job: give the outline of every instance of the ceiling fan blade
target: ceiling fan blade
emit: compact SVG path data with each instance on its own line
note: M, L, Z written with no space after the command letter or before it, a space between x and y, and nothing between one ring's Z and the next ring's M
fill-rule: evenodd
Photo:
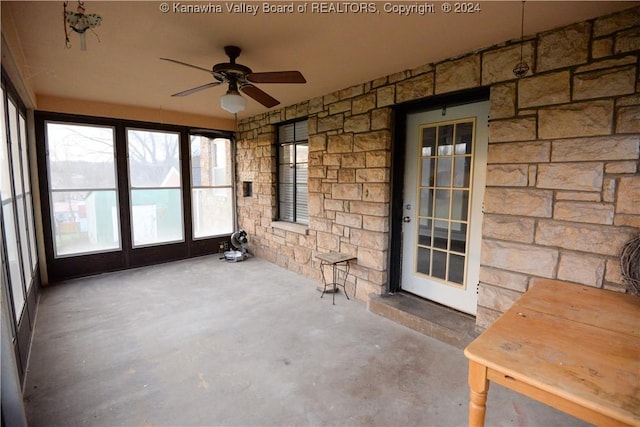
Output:
M241 91L261 104L268 108L271 108L281 103L257 87L250 84L246 84L248 85L243 85L240 89Z
M159 59L174 63L192 68L193 68L207 72L212 75L212 70L190 64L180 61L168 58L161 58Z
M214 87L220 84L220 82L211 82L200 86L183 91L170 95L173 97L180 97L189 95L208 88Z
M264 72L252 73L247 76L247 80L256 83L306 83L306 80L302 74L298 71L280 71L276 72Z

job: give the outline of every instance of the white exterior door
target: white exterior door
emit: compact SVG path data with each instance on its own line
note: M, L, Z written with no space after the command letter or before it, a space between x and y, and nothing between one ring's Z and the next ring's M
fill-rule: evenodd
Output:
M485 185L489 105L488 101L407 115L406 158L403 205L403 243L401 289L474 316L477 310L477 286L479 278L483 193Z

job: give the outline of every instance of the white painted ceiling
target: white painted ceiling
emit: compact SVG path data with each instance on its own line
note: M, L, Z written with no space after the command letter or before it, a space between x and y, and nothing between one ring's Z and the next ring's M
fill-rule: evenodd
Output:
M86 1L86 13L99 13L104 20L94 33L87 32L88 51L81 51L77 34L71 33L72 49L65 49L62 1L2 1L0 5L3 21L13 23L1 31L12 31L21 47L14 55L25 67L26 78L36 94L137 106L227 118L232 116L219 108L219 98L226 90L226 86L218 86L189 96L171 98L171 94L210 82L213 78L205 72L162 61L159 57L166 57L208 68L217 63L228 61L222 47L231 44L244 49L238 61L256 71L300 70L307 79L307 85L262 84L258 86L286 106L396 72L453 57L520 37L521 1L499 1L479 2L480 11L473 13L445 13L441 10L443 2L433 2L435 13L405 16L385 12L385 2L375 2L377 13L313 13L310 9L321 2L293 1L295 9L306 3L307 12L279 13L264 13L263 2L243 2L260 9L256 15L227 11L229 5L239 6L241 2L222 1L200 2L167 2L170 12L162 13L162 1ZM632 7L639 2L583 1L530 1L525 2L525 34L533 34ZM177 13L173 5L209 5L223 6L221 13ZM247 109L237 116L246 117L268 110L250 99ZM425 2L395 1L386 3L396 5L423 5ZM333 7L345 7L346 2L332 2ZM75 10L78 3L69 1L69 10ZM273 5L292 2L269 2Z

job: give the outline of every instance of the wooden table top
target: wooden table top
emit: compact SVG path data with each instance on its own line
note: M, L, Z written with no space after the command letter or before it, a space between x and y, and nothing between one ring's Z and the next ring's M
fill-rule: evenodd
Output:
M464 350L469 359L520 381L632 425L640 425L640 297L552 280L539 280L501 317Z

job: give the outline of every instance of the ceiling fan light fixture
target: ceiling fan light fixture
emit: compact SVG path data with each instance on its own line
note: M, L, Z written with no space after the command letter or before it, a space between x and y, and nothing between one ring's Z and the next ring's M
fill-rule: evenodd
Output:
M227 93L220 98L221 108L233 114L243 111L246 107L246 99L240 95L237 91L230 89Z

